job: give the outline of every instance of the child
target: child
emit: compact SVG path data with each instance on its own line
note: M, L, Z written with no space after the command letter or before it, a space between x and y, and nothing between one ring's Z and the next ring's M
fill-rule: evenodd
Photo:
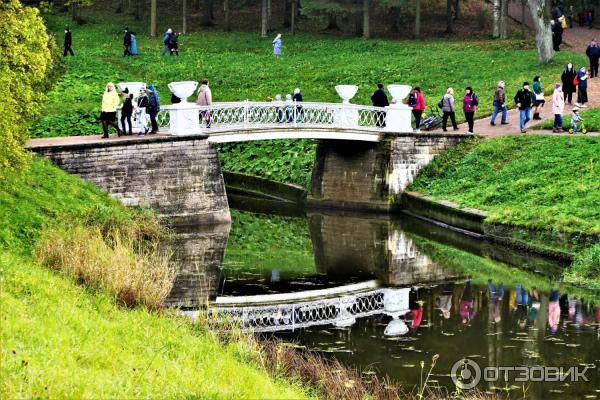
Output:
M574 133L577 132L577 123L583 121L583 120L579 114L580 109L578 107L574 107L572 111L571 118L571 127Z

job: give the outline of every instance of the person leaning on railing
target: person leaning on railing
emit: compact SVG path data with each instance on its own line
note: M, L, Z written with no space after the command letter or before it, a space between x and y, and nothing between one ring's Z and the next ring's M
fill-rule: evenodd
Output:
M296 118L298 122L304 122L304 111L302 106L297 104L303 102L303 98L299 88L296 88L294 91L293 101L296 103Z
M207 79L203 79L200 87L198 93L196 104L203 107L209 107L212 103L212 95L211 91L209 87L209 82ZM210 128L211 124L211 117L210 110L206 109L200 112L200 114L202 121L206 121L207 128Z
M389 101L384 89L384 85L381 83L377 83L377 89L371 97L371 99L373 106L382 108L389 106ZM378 127L385 127L385 121L386 113L383 111L375 111L376 125Z

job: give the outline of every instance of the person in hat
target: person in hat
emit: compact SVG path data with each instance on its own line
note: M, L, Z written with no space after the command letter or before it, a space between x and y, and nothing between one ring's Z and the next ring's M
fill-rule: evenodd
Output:
M273 53L276 58L279 58L281 55L282 45L282 41L281 34L278 34L272 43L273 43Z
M573 131L573 133L577 132L577 123L578 123L584 120L583 119L580 115L580 108L576 106L572 109L571 118L571 127Z
M552 96L552 110L554 117L553 132L557 133L562 131L562 117L564 110L565 103L564 92L563 94L561 83L555 83L555 89Z
M131 120L133 112L133 94L130 94L128 88L125 88L122 93L123 93L123 97L124 101L121 111L121 116L120 120L123 133L124 132L128 132L127 135L132 135L132 120ZM125 120L128 124L129 129L127 131L125 125Z

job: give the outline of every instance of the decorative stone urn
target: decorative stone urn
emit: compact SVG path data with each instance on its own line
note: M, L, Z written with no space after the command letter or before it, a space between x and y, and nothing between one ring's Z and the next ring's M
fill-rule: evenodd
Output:
M355 95L358 90L358 86L354 85L335 85L335 90L342 100L343 106L335 111L334 118L334 124L340 127L349 128L358 127L358 110L353 107L344 108L345 105L350 105L350 101Z
M384 313L392 317L392 319L384 331L384 335L389 336L397 336L406 334L409 330L405 322L399 319L400 316L409 312L409 298L410 288L389 288L384 293Z
M121 93L126 87L129 91L129 93L133 95L134 99L137 99L139 96L139 91L142 89L146 89L146 83L142 82L121 82L117 84L117 87Z
M336 87L335 85L335 90L342 100L344 105L345 104L350 104L350 100L354 97L358 90L358 86L354 85L337 85Z
M187 98L192 95L198 86L198 82L194 81L182 81L178 82L172 82L167 85L174 95L181 99L181 102L164 108L169 110L170 114L170 122L169 133L175 135L180 135L201 134L199 108L196 104L188 102Z
M411 85L391 84L387 86L388 90L393 97L392 104L386 108L386 131L389 131L399 133L408 133L412 132L411 119L411 114L412 108L401 101L411 92Z

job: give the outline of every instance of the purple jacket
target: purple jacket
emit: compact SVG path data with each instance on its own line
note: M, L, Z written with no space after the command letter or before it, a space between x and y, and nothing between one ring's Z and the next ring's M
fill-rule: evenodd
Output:
M473 103L473 96L471 95L465 95L465 97L463 99L463 111L466 112L475 112L476 108L476 107Z

